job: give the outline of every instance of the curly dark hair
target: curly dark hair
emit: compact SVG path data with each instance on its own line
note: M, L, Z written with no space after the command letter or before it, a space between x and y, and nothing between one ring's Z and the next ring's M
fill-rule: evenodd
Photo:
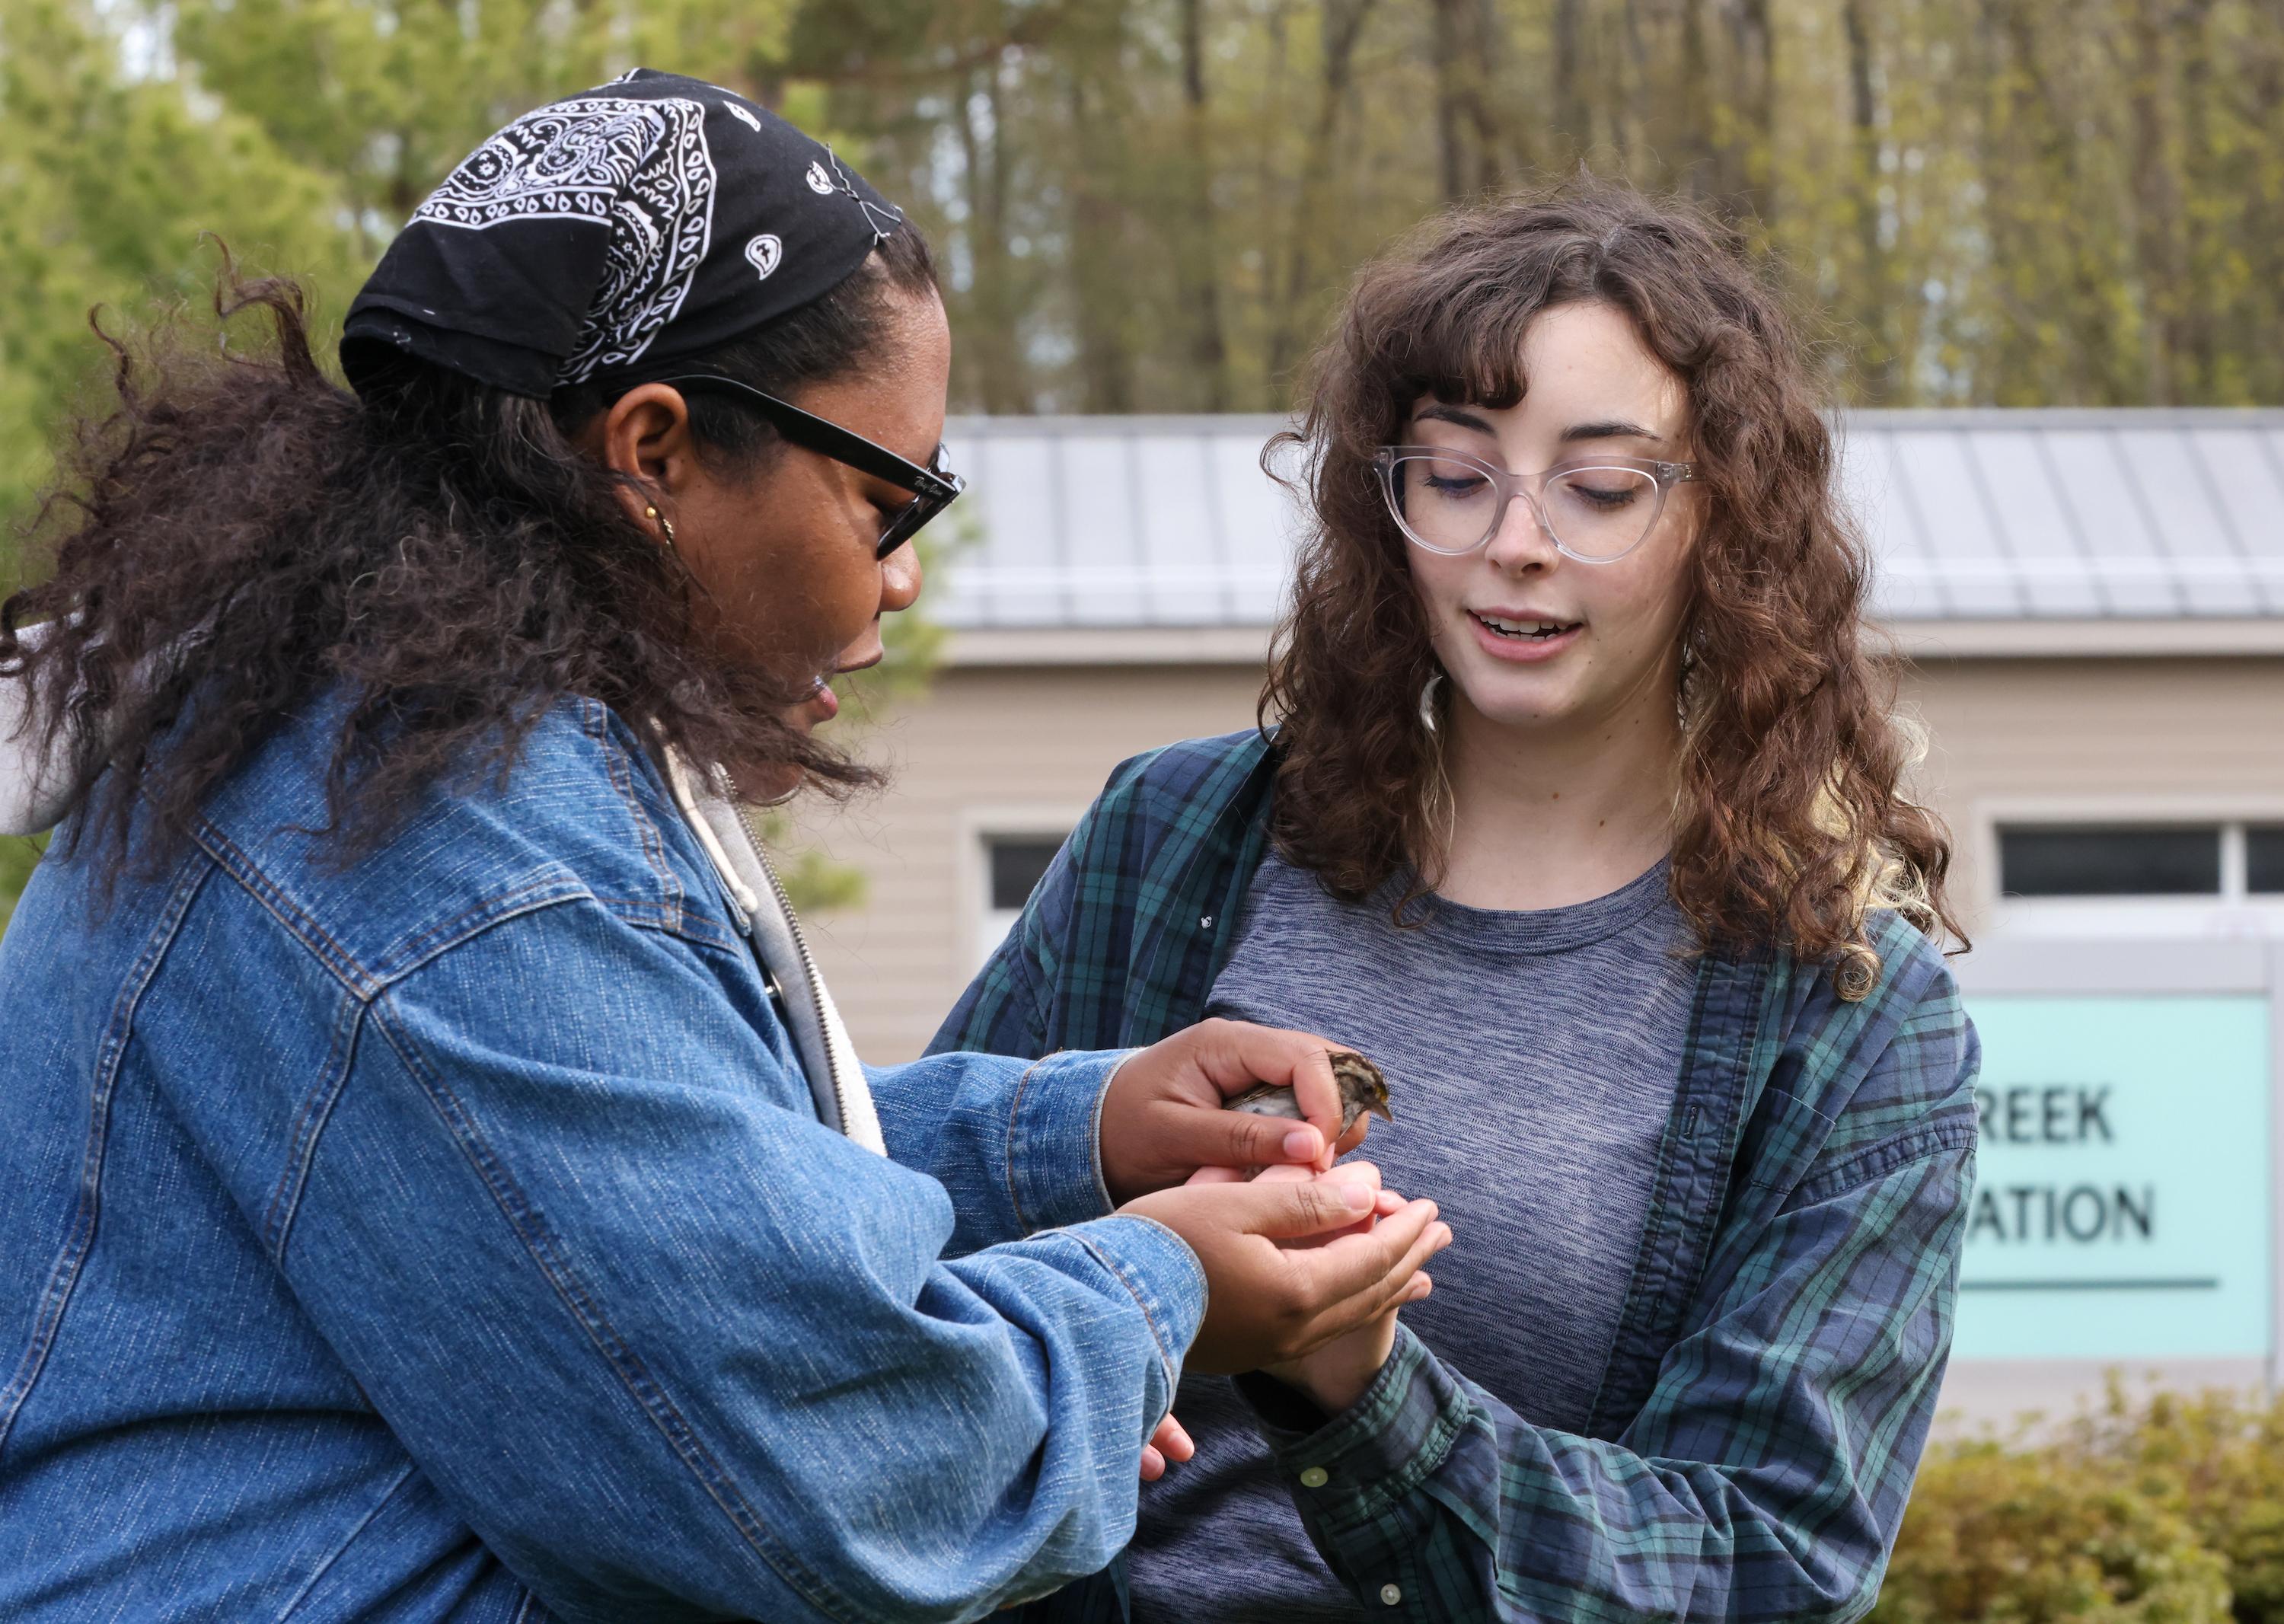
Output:
M1588 176L1553 190L1451 213L1360 274L1313 364L1304 420L1265 453L1302 450L1312 524L1260 707L1263 724L1280 722L1274 834L1281 849L1341 898L1360 899L1409 866L1430 886L1442 859L1440 824L1430 813L1438 762L1416 707L1436 664L1401 535L1387 511L1373 461L1423 395L1504 409L1522 399L1521 340L1538 313L1565 303L1603 301L1629 314L1644 342L1686 386L1694 458L1709 496L1682 629L1686 722L1670 880L1675 899L1703 941L1779 946L1812 963L1838 962L1841 990L1860 997L1876 969L1864 920L1870 906L1899 906L1922 928L1959 933L1943 895L1951 848L1942 824L1901 787L1909 752L1891 718L1892 688L1863 645L1867 562L1834 492L1835 450L1805 346L1732 238L1695 211Z
M52 550L52 573L0 603L0 675L24 679L44 747L79 749L72 844L91 837L123 862L134 806L147 806L153 865L187 839L204 801L298 706L337 686L351 694L327 779L329 816L348 854L381 839L414 790L507 767L531 726L561 697L588 696L703 760L783 764L833 791L871 782L869 771L782 722L797 693L780 673L739 668L700 645L692 610L700 589L676 556L628 519L617 497L621 478L574 448L572 435L628 385L590 382L540 402L411 362L364 401L332 379L311 354L305 294L291 279L239 280L225 252L214 306L216 318L266 317L269 341L253 354L198 342L179 313L131 347L90 321L113 356L114 404L74 420L63 439L59 475L31 527ZM907 226L828 295L729 343L697 365L779 394L858 364L884 339L892 293L935 294L936 274L926 241ZM773 428L722 394L688 400L700 453L740 473L758 473L782 447Z

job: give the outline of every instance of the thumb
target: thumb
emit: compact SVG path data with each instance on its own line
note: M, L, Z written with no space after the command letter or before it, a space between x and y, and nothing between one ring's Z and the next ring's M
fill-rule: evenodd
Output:
M1167 1159L1180 1165L1259 1167L1287 1164L1314 1166L1324 1153L1326 1141L1319 1128L1298 1120L1236 1111L1187 1108L1166 1115Z
M1277 1239L1298 1238L1354 1224L1359 1218L1372 1212L1377 1201L1377 1188L1363 1180L1350 1178L1287 1183L1254 1182L1245 1187L1246 1211L1242 1226L1247 1232Z

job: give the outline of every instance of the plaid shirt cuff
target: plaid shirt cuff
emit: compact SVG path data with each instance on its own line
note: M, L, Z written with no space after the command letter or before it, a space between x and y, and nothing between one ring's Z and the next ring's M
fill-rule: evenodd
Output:
M1236 1386L1255 1409L1257 1427L1272 1451L1279 1472L1305 1516L1330 1530L1346 1529L1382 1516L1440 1467L1472 1410L1459 1385L1409 1329L1399 1324L1393 1353L1372 1385L1350 1409L1328 1420L1306 1399L1263 1374L1240 1377Z
M1025 1232L1083 1222L1109 1214L1113 1206L1103 1178L1100 1158L1100 1113L1110 1081L1134 1050L1060 1052L1035 1062L1017 1084L1010 1113L1007 1177L1015 1211Z

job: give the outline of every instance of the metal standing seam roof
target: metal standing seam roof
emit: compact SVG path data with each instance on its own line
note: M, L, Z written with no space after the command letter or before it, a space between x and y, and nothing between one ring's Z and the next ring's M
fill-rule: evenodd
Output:
M1874 613L1889 622L2284 617L2284 410L2157 409L1860 410L1840 419L1842 490L1875 558ZM957 629L1264 627L1276 620L1289 577L1298 509L1259 466L1262 447L1286 422L1274 416L955 418L946 426L947 456L970 483L951 517L962 543L931 585L931 616Z

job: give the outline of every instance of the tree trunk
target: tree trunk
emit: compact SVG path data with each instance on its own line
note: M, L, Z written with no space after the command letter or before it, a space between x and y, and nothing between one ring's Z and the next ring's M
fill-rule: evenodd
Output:
M1335 140L1353 80L1354 53L1375 0L1323 0L1323 59L1319 105L1311 128L1290 236L1284 295L1274 328L1269 358L1271 379L1286 379L1297 361L1302 341L1301 324L1305 318L1314 274L1310 239L1330 207Z
M1474 183L1477 192L1494 191L1506 185L1510 168L1527 169L1531 164L1530 144L1517 129L1511 137L1509 122L1503 115L1498 99L1503 39L1496 0L1474 0L1469 12L1474 45L1467 83L1469 119L1474 129L1478 162Z
M1554 63L1553 107L1558 135L1569 149L1560 155L1566 165L1575 166L1587 155L1593 142L1584 76L1587 69L1583 14L1584 0L1554 0L1553 20Z
M2176 404L2180 397L2174 361L2179 348L2180 304L2187 271L2182 254L2181 208L2174 139L2167 107L2171 54L2167 35L2171 0L2132 0L2131 22L2124 36L2131 58L2124 66L2133 143L2131 189L2137 278L2139 284L2147 398L2157 404Z
M2178 363L2185 363L2187 377L2180 398L2207 404L2218 403L2219 362L2216 316L2225 298L2217 271L2225 250L2209 213L2198 209L2185 223ZM2181 185L2189 197L2219 195L2226 180L2210 171L2214 148L2210 110L2215 93L2210 34L2211 0L2193 0L2184 9L2178 103L2182 112Z
M1730 0L1731 62L1728 82L1734 87L1734 118L1725 155L1725 189L1738 216L1764 213L1773 169L1775 60L1768 0Z
M1882 229L1881 146L1874 82L1874 51L1867 0L1843 0L1842 22L1846 43L1853 161L1850 168L1852 208L1861 265L1859 326L1868 338L1858 363L1867 401L1873 404L1891 404L1897 396L1897 370L1889 270Z
M1130 305L1116 243L1118 205L1104 183L1115 183L1115 174L1107 177L1099 160L1106 144L1093 97L1083 74L1075 70L1068 86L1068 111L1077 162L1068 171L1073 209L1071 259L1083 410L1099 413L1126 413L1134 410L1133 368L1125 328Z
M1209 136L1203 44L1203 0L1181 0L1180 27L1188 217L1180 229L1180 268L1185 308L1195 313L1190 348L1195 377L1193 394L1203 410L1220 413L1229 409L1228 356L1222 316L1216 223L1212 187L1214 153Z
M1679 129L1666 141L1654 141L1654 145L1670 145L1670 157L1683 191L1696 199L1711 202L1726 213L1726 201L1715 129L1720 111L1709 49L1706 13L1717 0L1684 0L1679 88L1671 101L1678 111Z
M1440 192L1446 204L1455 202L1467 194L1466 156L1462 150L1462 25L1461 13L1469 0L1432 0L1432 56L1435 77L1435 128L1438 145Z
M996 65L988 65L966 81L954 122L966 170L969 238L974 278L969 301L972 322L965 337L977 357L975 374L982 405L988 413L1008 414L1022 411L1027 404L1017 321L1018 304L1009 257L1005 177L1004 171L1005 136L999 112ZM975 103L982 101L987 129L980 136L975 126Z

